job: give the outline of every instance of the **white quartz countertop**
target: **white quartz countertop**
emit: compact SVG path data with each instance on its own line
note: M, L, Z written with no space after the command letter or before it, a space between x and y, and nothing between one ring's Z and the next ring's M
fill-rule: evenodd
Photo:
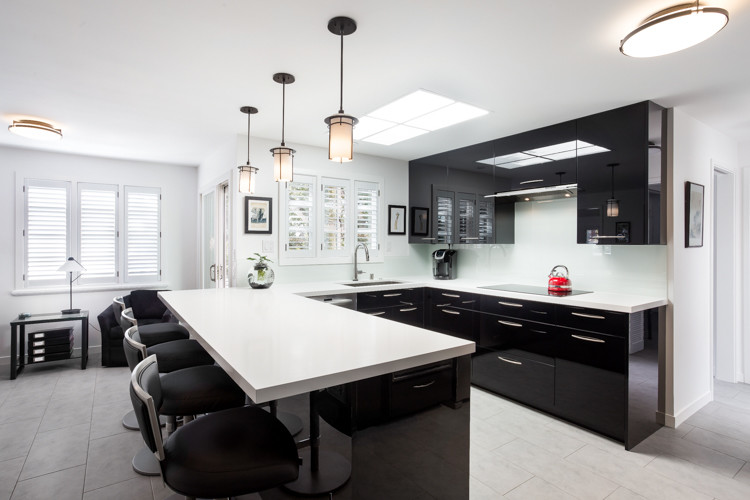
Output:
M367 280L359 283L371 283L373 286L363 286L353 287L345 285L346 281L285 284L273 286L279 290L308 297L317 295L351 293L356 293L365 291L420 287L428 287L483 294L493 296L559 304L628 313L633 313L665 305L667 301L666 297L659 297L634 294L603 292L595 292L561 297L553 296L546 296L486 289L480 287L506 284L510 284L501 280L470 280L466 279L444 280L436 280L422 276L398 278L402 283L387 285L378 284L378 280L371 281ZM535 283L536 286L546 286L546 283Z
M311 300L290 292L289 286L275 286L264 290L238 288L158 292L161 299L223 368L257 404L264 402L473 353L476 345L472 342Z

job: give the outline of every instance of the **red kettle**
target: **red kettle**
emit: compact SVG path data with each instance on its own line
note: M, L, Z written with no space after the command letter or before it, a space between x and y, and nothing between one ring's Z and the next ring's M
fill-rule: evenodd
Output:
M569 272L566 266L562 265L556 265L551 271L549 275L548 288L548 292L556 294L566 294L572 292L572 284L569 278ZM564 269L564 275L561 270Z

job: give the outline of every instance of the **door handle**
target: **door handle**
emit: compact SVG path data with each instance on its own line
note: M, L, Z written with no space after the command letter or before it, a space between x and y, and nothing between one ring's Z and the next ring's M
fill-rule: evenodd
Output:
M522 362L512 360L505 358L501 356L496 356L502 361L511 364L518 365L522 365Z
M399 312L409 312L413 311L417 309L417 307L411 307L413 308L400 309Z
M435 380L425 384L413 386L414 389L419 389L428 387L434 384L435 382Z
M590 337L578 335L570 335L574 338L590 342L599 343L605 343L606 341L604 340Z
M436 304L436 307L446 307L451 305L450 303L447 303L443 304Z
M604 316L587 314L583 313L571 312L571 316L572 315L584 318L602 320L606 319Z
M210 266L209 271L209 276L211 281L214 282L216 281L216 265L214 264Z
M457 311L448 310L444 309L442 309L442 312L449 314L456 315L460 315L461 313Z
M523 327L523 325L518 323L501 320L498 320L498 323L508 326L515 327Z
M460 298L460 295L454 294L442 293L443 296L454 298Z
M500 305L512 307L521 308L524 306L522 304L506 302L502 301L498 301L499 306Z

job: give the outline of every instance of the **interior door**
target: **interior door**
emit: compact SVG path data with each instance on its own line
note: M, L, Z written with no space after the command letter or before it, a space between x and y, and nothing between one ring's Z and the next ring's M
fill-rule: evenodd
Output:
M230 269L231 257L231 199L229 192L228 182L224 182L201 194L201 288L225 288L231 285L231 274Z

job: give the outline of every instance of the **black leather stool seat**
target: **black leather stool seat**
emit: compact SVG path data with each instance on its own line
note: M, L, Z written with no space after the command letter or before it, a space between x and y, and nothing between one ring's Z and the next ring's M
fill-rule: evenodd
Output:
M161 461L164 480L176 492L196 497L209 498L231 497L242 491L250 492L259 491L297 480L298 475L298 453L293 439L282 423L258 407L241 407L214 413L197 419L177 430L164 444L165 460Z
M158 344L171 341L189 339L189 333L185 327L176 323L159 323L140 325L139 322L138 331L141 342L148 347Z
M160 372L167 373L186 368L203 365L213 365L215 360L203 349L197 341L190 339L183 339L158 344L147 348L147 355L155 354L158 360Z
M193 415L203 413L209 413L245 405L245 394L227 374L219 367L214 365L196 366L167 373L161 372L161 361L157 355L159 365L162 394L163 400L158 410L160 414L170 416Z

